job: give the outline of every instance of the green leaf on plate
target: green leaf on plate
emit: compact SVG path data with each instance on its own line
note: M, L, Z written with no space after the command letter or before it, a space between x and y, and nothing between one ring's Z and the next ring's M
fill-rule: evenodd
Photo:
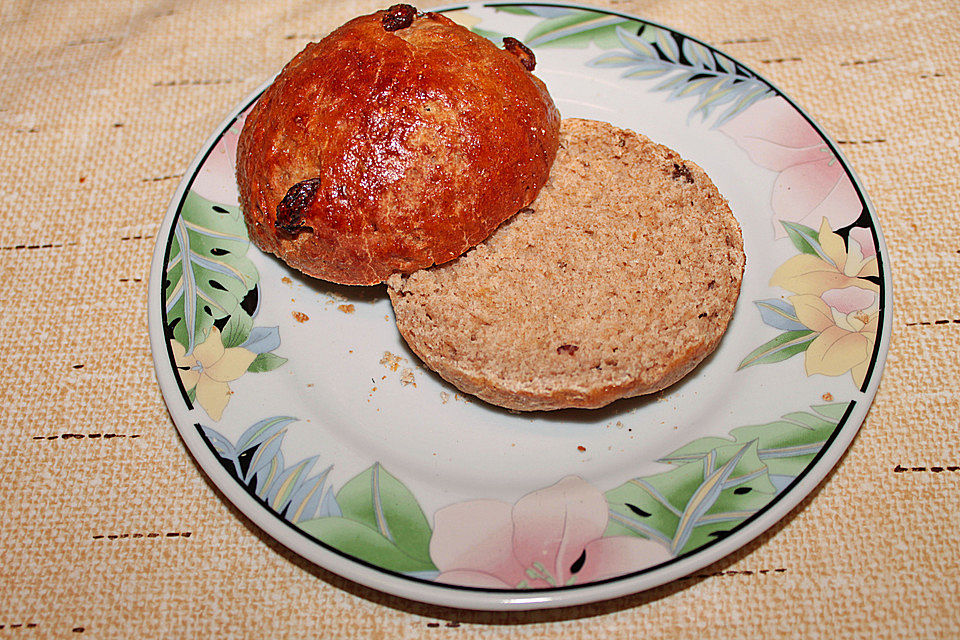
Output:
M669 545L674 554L681 554L700 546L712 536L721 535L752 515L775 495L775 489L770 481L767 469L759 457L756 440L739 446L724 440L724 445L699 458L662 473L632 480L606 493L610 511L610 520L605 535L629 535L657 539Z
M246 313L242 311L232 314L223 328L221 332L221 340L225 348L231 348L240 346L246 341L253 327L253 319Z
M271 371L283 365L288 359L268 352L258 354L248 367L248 371L254 373L259 373Z
M610 518L605 536L626 535L655 539L669 545L675 554L683 554L724 536L771 501L778 491L770 476L778 476L780 480L796 477L809 465L835 431L849 404L841 402L814 406L808 411L789 413L772 422L734 428L727 437L706 437L695 440L657 461L673 466L670 470L649 476L635 478L607 492Z
M187 193L175 226L168 256L164 291L167 320L173 327L173 337L184 346L188 354L204 339L215 320L245 313L239 305L247 293L257 284L259 276L255 266L245 255L249 246L246 229L239 208L211 202L191 191Z
M772 475L796 476L809 464L835 430L849 403L842 402L810 407L813 411L788 413L778 420L762 424L739 427L730 432L731 439L719 437L700 438L659 460L671 464L684 464L701 459L714 450L722 450L727 447L736 447L751 442L757 442L758 455Z
M695 526L690 528L680 553L685 553L699 548L715 540L726 536L733 529L769 503L775 495L760 491L753 487L746 485L721 490L705 513L699 516ZM769 482L767 473L763 473L763 481Z
M754 365L780 362L806 350L810 344L819 334L808 329L786 331L749 353L739 365L738 370Z
M536 13L526 8L519 6L495 6L494 9L498 12L507 13L517 15L531 16L535 16Z
M840 402L823 405L817 405L812 408L820 415L837 424L846 412L849 405L849 403Z
M692 463L661 474L633 479L605 493L609 506L609 521L604 536L630 535L659 540L669 547L677 529L685 503L685 496L692 495L703 480L702 470Z
M381 568L399 572L427 571L436 569L429 559L416 558L405 553L396 543L377 531L359 522L343 517L324 517L301 522L297 525L307 533L342 552Z
M617 27L631 27L635 33L639 24L635 21L616 16L591 11L573 10L568 14L544 19L527 33L523 41L527 46L536 47L559 46L569 48L585 48L592 42L602 49L609 49L618 46Z
M385 470L378 462L351 479L339 490L336 497L344 518L357 522L386 539L400 551L411 558L432 567L429 552L429 543L432 532L428 521L415 497L406 486Z
M817 230L797 223L786 221L781 221L790 239L799 252L803 253L823 257L823 252L819 240L819 234Z

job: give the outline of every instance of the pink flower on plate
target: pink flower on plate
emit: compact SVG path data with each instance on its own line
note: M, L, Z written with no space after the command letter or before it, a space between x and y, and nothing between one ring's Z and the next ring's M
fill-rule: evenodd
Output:
M853 256L854 248L859 251L859 259L863 264L876 259L877 248L872 235L870 229L863 227L852 227L848 233L849 239L853 241L848 243L849 247L848 252ZM855 248L852 242L856 243Z
M797 110L780 96L759 101L719 128L748 153L753 162L778 173L771 198L776 237L783 237L785 232L779 221L784 220L814 226L823 218L827 218L834 229L849 225L859 217L862 207L858 194L840 162L828 147L821 136Z
M437 581L451 584L493 588L544 588L587 583L617 576L661 563L672 557L668 549L660 543L631 536L602 537L608 521L608 505L602 492L578 477L568 476L551 486L525 495L515 505L495 500L476 500L455 504L437 511L430 546L431 559L440 571Z
M238 139L244 123L247 112L243 112L228 130L224 133L203 162L194 180L191 189L208 200L227 205L238 206L238 193L236 179L236 156Z

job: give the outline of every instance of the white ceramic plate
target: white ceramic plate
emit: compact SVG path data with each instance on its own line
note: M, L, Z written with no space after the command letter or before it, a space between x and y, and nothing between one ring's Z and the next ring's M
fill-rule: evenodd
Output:
M518 36L535 51L541 76L564 116L600 119L644 133L707 169L742 225L748 261L739 304L721 348L688 378L654 397L619 401L604 409L515 414L462 395L419 364L398 335L384 289L339 287L301 276L249 244L238 206L233 164L240 122L259 92L240 105L213 135L186 174L163 221L152 265L149 300L150 333L158 379L173 419L193 456L226 497L270 535L306 559L364 585L419 601L474 609L525 609L586 603L640 591L694 572L742 546L783 517L822 480L854 437L874 395L887 349L891 321L888 261L879 227L866 196L833 142L788 98L743 65L692 37L625 15L572 5L474 4L451 9L446 14L487 37Z

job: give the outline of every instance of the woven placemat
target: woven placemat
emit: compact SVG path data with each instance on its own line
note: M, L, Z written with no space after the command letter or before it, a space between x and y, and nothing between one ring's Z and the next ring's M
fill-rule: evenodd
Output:
M960 93L955 60L960 41L960 14L952 2L865 0L856 3L804 0L789 3L705 0L673 2L596 2L695 34L758 70L802 105L837 140L874 201L887 239L894 275L895 320L892 346L879 394L858 438L829 478L786 519L748 546L702 572L646 593L594 605L540 612L497 614L443 609L385 596L316 568L277 545L224 501L191 460L169 417L155 381L146 330L147 271L158 227L179 180L204 141L228 111L305 45L354 15L381 8L374 2L89 1L0 3L0 202L0 349L6 363L0 376L2 587L0 591L0 636L210 637L485 638L875 637L960 638L960 541L960 363Z

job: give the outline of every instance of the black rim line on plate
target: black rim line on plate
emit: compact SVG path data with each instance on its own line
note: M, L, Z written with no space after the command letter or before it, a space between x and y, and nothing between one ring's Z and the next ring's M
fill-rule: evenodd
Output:
M834 430L814 458L794 480L761 509L720 537L684 554L672 558L666 562L631 573L579 585L558 586L547 589L496 589L439 583L386 569L345 553L308 534L294 524L283 518L247 487L239 482L245 493L277 520L304 538L349 561L385 574L416 583L438 588L472 592L536 595L581 589L631 579L668 566L702 552L730 538L775 506L806 477L822 458L841 432L856 404L855 400L850 402ZM885 280L876 221L860 187L854 177L848 164L819 126L789 98L767 80L733 58L727 57L767 85L778 95L782 97L815 129L843 166L856 191L862 207L861 218L866 216L876 246L879 272L880 308L879 332L885 325ZM221 129L220 133L206 149L185 186L176 210L166 244L162 265L162 274L166 274L170 250L183 204L197 174L220 139L260 97L262 91L251 98ZM483 7L514 6L543 6L575 9L620 17L641 23L653 25L697 42L715 52L725 55L715 47L670 28L623 13L596 8L556 3L487 3ZM194 411L193 406L179 376L167 334L167 311L161 282L161 317L167 355L174 372L174 378L189 412ZM878 334L861 392L867 387L876 364L881 340ZM229 473L199 423L194 423L198 433L216 462ZM437 9L438 13L468 8L469 4Z

